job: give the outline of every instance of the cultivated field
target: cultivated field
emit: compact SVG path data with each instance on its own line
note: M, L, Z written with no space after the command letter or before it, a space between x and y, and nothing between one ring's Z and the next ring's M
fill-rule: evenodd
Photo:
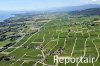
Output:
M43 25L40 27L39 28L38 32L37 32L33 34L29 34L27 35L14 45L6 50L2 52L0 52L0 57L5 56L10 56L11 60L9 61L0 61L0 66L66 66L64 65L66 64L62 63L57 64L53 62L53 59L54 55L64 56L69 57L81 57L79 56L87 57L92 56L90 57L95 57L94 63L89 63L83 64L79 62L77 63L69 63L65 65L68 66L99 66L100 64L100 56L99 58L100 52L100 24L96 25L91 25L92 22L89 23L91 24L86 24L88 23L87 18L88 20L91 19L89 20L93 19L88 17L84 18L73 18L69 19L69 17L65 18L61 17L63 18L58 18L42 21L36 23L36 25L38 25L42 23ZM25 30L24 31L25 33Z

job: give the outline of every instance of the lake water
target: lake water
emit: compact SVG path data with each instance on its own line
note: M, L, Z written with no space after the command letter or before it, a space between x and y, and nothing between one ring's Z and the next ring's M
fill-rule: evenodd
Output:
M5 19L12 17L16 16L14 14L24 13L26 12L20 11L0 11L0 22L1 22Z
M14 13L8 12L0 12L0 22L1 22L5 19L10 18L8 17L13 17L15 15L11 15Z

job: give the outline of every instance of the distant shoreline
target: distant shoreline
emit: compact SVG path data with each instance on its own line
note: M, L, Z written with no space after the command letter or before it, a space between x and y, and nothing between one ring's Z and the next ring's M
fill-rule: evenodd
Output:
M9 12L11 11L0 11L0 22L2 22L6 19L10 18L11 17L15 17L16 15L14 14L18 14L22 12L14 11Z
M14 17L16 15L10 14L0 14L0 22L2 22L6 19L11 18L9 17Z

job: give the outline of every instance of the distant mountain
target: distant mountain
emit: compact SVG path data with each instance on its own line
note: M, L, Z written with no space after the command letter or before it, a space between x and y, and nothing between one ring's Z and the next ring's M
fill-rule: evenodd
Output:
M88 5L77 6L66 8L71 11L79 10L83 10L91 8L100 8L100 5L96 4L86 4Z
M82 15L89 16L100 15L100 8L91 8L87 9L79 11L72 11L68 13L71 15Z
M64 12L73 11L79 10L83 10L91 8L100 8L100 5L98 4L87 4L85 5L77 6L65 7L57 8L50 11Z

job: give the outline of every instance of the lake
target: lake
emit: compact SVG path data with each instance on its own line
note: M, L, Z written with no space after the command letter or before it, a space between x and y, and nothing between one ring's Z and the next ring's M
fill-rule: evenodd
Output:
M0 22L1 22L5 19L6 19L10 17L14 17L15 15L14 14L22 13L24 12L16 11L10 11L12 12L8 11L0 11Z
M15 15L11 15L14 13L10 12L6 12L0 11L0 22L1 22L5 19L10 18L8 17L13 17Z

